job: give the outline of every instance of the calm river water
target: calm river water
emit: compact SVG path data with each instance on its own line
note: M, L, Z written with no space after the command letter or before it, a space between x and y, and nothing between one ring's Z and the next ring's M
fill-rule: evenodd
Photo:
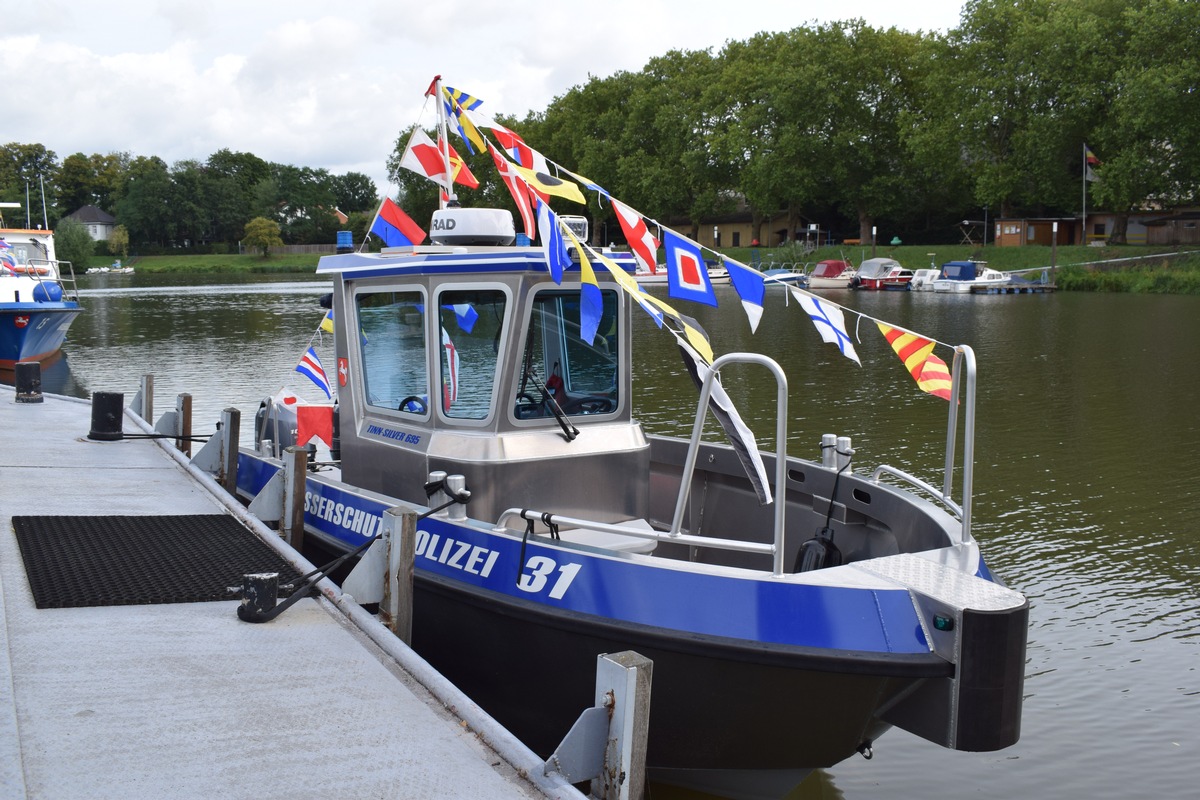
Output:
M851 308L949 343L967 343L980 361L974 527L992 569L1029 597L1032 605L1022 738L1014 748L991 754L952 753L896 729L877 741L872 761L856 758L815 774L795 793L798 798L1195 798L1200 771L1200 297L1076 294L989 296L843 292L828 296ZM86 397L92 391L136 393L140 374L155 374L157 414L171 407L180 391L193 394L195 431L207 432L225 407L236 406L251 419L260 399L287 385L313 401L323 396L294 369L323 316L316 299L330 286L310 280L132 276L85 276L82 314L68 336L66 360L44 371L44 390ZM802 310L773 288L760 329L753 337L735 296L724 286L720 311L681 302L709 331L717 353L753 349L778 359L789 375L791 452L815 458L821 433L853 436L859 470L889 462L940 485L947 404L919 392L872 322L857 323L861 368L821 341ZM687 434L697 395L680 369L672 338L637 313L635 409L650 431ZM773 435L773 386L760 393L767 373L728 371L726 386L763 444ZM328 337L316 347L332 375L332 344Z

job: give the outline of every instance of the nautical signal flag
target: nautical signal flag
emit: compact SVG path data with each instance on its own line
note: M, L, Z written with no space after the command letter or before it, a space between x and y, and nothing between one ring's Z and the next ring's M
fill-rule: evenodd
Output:
M541 196L550 195L562 197L581 204L586 204L586 200L576 184L563 180L544 172L536 171L532 169L514 165L515 169L524 179L529 186Z
M382 239L387 247L418 246L426 237L426 233L397 205L389 198L385 197L370 228L370 232Z
M669 230L664 228L663 244L665 252L665 264L668 274L668 292L671 297L717 306L716 298L699 245Z
M877 321L877 325L922 391L935 395L949 401L951 397L951 376L944 361L931 353L936 343L911 333Z
M612 205L628 244L642 270L657 274L656 253L660 243L650 232L644 218L627 206L613 198Z
M538 226L538 236L543 248L548 269L556 284L561 284L564 273L571 263L560 228L559 220L547 203L538 199L537 204Z
M461 185L473 189L477 189L480 185L477 179L463 160L454 149L449 142L445 142L450 163L451 172L453 183Z
M844 314L839 306L789 287L791 293L810 317L824 342L835 344L844 356L862 365L845 326Z
M763 275L758 271L731 259L725 258L724 263L730 277L735 290L738 294L748 318L752 333L756 332L764 310L765 284Z
M296 371L307 377L331 399L332 394L329 382L319 358L313 348L309 347L296 367Z
M580 339L591 346L598 331L603 309L603 300L596 276L587 255L587 250L566 226L562 226L561 230L571 242L579 256L581 281L580 294Z
M494 163L501 178L510 192L522 218L526 235L532 240L536 235L538 226L536 216L528 195L527 186L520 175L516 173L516 168L506 157L503 152L487 141L487 147L492 156Z
M405 150L400 162L400 166L422 175L443 186L448 188L451 182L447 178L445 159L432 139L419 127L414 127Z

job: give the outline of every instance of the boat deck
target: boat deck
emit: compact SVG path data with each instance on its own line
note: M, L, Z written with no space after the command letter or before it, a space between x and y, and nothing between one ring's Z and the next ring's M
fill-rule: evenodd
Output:
M204 573L223 546L204 537L232 535L251 544L234 569L261 569L261 558L280 558L302 570L307 564L280 542L268 545L220 494L157 443L143 438L101 442L89 440L89 404L46 394L42 403L18 403L9 388L0 397L0 605L0 796L11 798L424 797L500 798L583 797L561 779L543 778L535 756L514 760L508 744L488 747L479 731L494 723L466 698L448 703L445 686L435 687L370 637L364 625L325 596L304 599L268 624L242 623L224 587L184 588L184 577ZM140 432L126 417L125 432Z

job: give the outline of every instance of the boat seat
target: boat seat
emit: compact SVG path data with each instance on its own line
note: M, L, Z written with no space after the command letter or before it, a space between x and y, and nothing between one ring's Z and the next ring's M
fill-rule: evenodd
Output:
M569 542L622 552L648 554L652 553L658 544L656 540L585 528L560 529L560 538ZM644 519L635 519L619 523L625 526L653 532L654 528Z

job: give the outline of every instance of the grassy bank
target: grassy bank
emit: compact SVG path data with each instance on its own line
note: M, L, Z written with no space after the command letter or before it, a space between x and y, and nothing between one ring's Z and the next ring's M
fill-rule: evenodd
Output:
M1138 246L1106 247L1067 246L1055 248L1033 245L1018 247L945 245L883 247L841 246L823 247L807 255L798 248L730 248L723 251L727 256L764 269L773 265L809 269L818 261L826 259L846 259L856 264L871 256L891 257L912 270L953 260L980 259L1003 271L1039 270L1056 266L1056 282L1062 290L1083 291L1200 294L1200 249L1177 257L1161 257L1171 249ZM194 273L313 274L319 257L314 255L285 255L281 256L235 255L189 255L137 257L131 261L139 273Z

